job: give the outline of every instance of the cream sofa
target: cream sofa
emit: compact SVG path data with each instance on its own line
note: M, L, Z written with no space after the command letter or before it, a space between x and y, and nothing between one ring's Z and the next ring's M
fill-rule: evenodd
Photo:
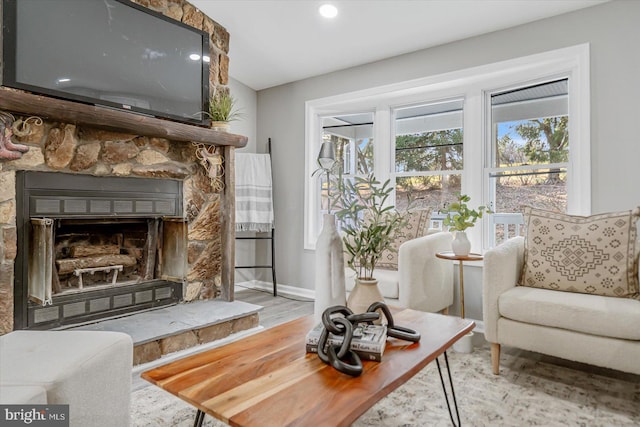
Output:
M610 297L520 286L516 286L524 265L524 237L516 237L485 253L483 275L483 315L486 339L491 343L491 356L494 375L499 373L500 346L505 345L541 353L561 358L636 374L640 374L640 303L637 299Z
M376 268L374 274L381 292L389 304L395 305L427 312L446 312L453 303L454 292L453 283L453 265L449 261L436 258L436 252L451 251L452 234L448 232L438 232L430 231L429 234L405 242L400 245L398 252L398 270ZM355 273L348 267L345 271L345 283L348 293L352 290L355 284Z
M125 427L129 425L130 415L131 374L133 355L133 347L131 337L125 333L94 331L15 331L0 337L0 404L69 404L70 427Z

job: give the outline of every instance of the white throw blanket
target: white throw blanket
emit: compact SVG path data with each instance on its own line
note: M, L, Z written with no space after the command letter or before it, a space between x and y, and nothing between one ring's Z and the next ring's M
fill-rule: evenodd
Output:
M236 231L245 231L268 232L272 230L274 219L272 196L272 182L270 158L270 154L236 153L236 165L235 172L236 184Z

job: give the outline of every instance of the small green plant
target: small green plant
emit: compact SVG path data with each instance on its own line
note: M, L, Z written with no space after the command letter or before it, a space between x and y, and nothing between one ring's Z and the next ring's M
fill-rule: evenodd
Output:
M443 224L449 228L449 231L464 231L468 228L473 227L478 219L482 218L483 213L491 214L493 212L485 206L479 206L477 210L469 209L467 204L470 200L470 196L457 193L457 201L450 204L439 212L447 215L443 222Z
M236 106L236 101L231 94L224 92L216 96L211 98L209 104L209 111L204 113L213 121L216 122L228 122L238 120L242 115Z
M338 206L337 216L341 222L341 228L343 235L344 249L348 255L347 264L362 279L372 279L375 267L384 250L393 250L392 244L397 235L406 225L408 220L407 215L399 214L393 205L385 205L393 190L389 180L382 184L371 174L366 177L355 177L354 181L338 179L335 183L337 190L333 195L334 206Z

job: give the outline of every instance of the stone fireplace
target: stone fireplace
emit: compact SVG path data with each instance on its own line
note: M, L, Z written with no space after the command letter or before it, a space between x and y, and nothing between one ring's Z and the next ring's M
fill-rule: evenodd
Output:
M223 280L223 240L229 241L222 231L230 227L223 223L226 194L213 191L208 173L196 157L197 147L192 143L110 132L66 124L46 122L37 133L20 140L31 148L21 159L0 164L0 332L29 328L48 328L172 302L217 298L232 299L229 279ZM29 295L29 264L36 257L47 235L50 240L49 294ZM122 269L106 269L113 265L122 265ZM116 285L110 285L117 270ZM87 158L87 149L94 153Z
M0 110L11 112L20 120L32 115L43 117L44 123L27 136L13 138L30 149L17 160L0 161L0 335L16 329L45 329L175 302L219 298L233 301L234 207L233 159L234 147L244 147L247 138L195 126L103 108L44 97L0 87ZM229 35L224 28L183 0L137 0L138 3L211 34L210 88L212 92L227 91ZM223 159L223 188L213 186L211 172L200 154L202 149ZM31 266L37 260L40 269Z
M16 218L18 243L14 279L14 325L19 328L47 328L86 321L179 302L183 295L182 283L187 265L187 241L186 224L182 211L182 182L174 180L139 179L124 177L99 177L46 172L20 171L16 174Z

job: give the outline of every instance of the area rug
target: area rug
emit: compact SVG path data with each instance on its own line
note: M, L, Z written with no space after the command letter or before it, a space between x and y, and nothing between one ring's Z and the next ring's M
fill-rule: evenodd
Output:
M485 348L477 349L471 354L448 352L462 424L468 426L640 426L640 377L607 371L592 373L592 369L578 369L550 362L534 355L510 354L503 352L501 363L501 375L495 377L491 372L489 351ZM353 427L378 426L451 426L436 365L432 363L395 391L380 401L354 423ZM154 386L149 386L132 393L132 425L137 427L148 426L158 427L171 426L185 427L193 425L195 410L186 403ZM207 416L204 425L218 427L227 425Z

